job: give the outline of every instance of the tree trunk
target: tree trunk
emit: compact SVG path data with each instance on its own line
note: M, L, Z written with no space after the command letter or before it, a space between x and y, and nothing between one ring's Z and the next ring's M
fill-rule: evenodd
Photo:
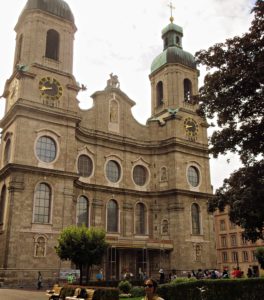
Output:
M87 286L90 279L90 266L87 265L86 268L86 284Z
M83 265L81 264L79 265L80 271L80 277L79 284L82 285L83 277Z

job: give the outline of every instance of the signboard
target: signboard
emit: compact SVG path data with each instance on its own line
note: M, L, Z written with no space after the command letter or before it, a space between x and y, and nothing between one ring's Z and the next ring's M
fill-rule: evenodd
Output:
M80 277L80 270L78 269L61 269L59 275L59 279L63 279L68 280L71 276L75 279L79 279ZM74 279L73 281L75 281Z

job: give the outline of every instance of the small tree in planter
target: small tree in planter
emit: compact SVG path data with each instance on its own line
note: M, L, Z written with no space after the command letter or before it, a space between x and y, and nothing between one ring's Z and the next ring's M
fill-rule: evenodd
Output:
M88 228L85 226L78 227L76 226L69 226L63 230L58 240L58 244L55 248L57 254L61 260L69 260L73 263L80 268L80 285L82 285L83 271L83 267L86 267L87 273L86 279L88 283L89 277L89 273L91 266L100 264L106 249L107 249L108 245L105 240L105 232L101 229L92 227Z

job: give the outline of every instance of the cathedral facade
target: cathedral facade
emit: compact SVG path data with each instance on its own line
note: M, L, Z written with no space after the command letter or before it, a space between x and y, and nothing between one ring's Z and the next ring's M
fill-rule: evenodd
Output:
M174 268L180 276L189 270L201 268L214 268L216 263L213 215L207 213L207 202L212 193L210 177L206 120L196 115L197 106L192 97L198 93L198 70L193 56L182 49L183 29L172 22L162 30L163 52L153 60L149 77L151 86L151 115L145 125L138 123L130 112L135 103L120 88L117 76L111 74L104 90L97 91L92 95L93 105L88 111L79 108L78 93L84 88L77 83L73 74L73 47L76 28L72 11L66 2L61 0L28 0L16 23L16 44L13 69L10 77L6 82L4 93L6 100L5 114L0 123L2 130L1 144L0 195L0 281L20 281L36 278L37 271L41 271L45 280L55 278L63 268L74 268L70 263L60 261L54 249L61 231L69 225L82 225L100 227L106 231L106 239L110 246L101 265L106 279L120 279L125 271L137 276L141 271L157 278L160 267L168 273Z

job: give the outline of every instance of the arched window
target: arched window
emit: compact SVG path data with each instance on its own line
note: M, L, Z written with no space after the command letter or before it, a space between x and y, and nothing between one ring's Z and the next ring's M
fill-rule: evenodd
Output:
M121 174L121 170L120 166L117 162L113 160L109 160L107 163L106 168L106 175L109 181L113 182L114 183L118 182L120 178Z
M45 55L46 57L54 60L58 60L59 58L59 33L56 31L52 29L47 32L46 43L46 51Z
M5 166L8 162L9 164L10 159L11 147L11 141L9 138L6 142L4 153L4 164Z
M144 166L140 165L136 165L133 170L133 179L136 184L140 186L144 186L146 184L148 172L146 168Z
M168 38L167 36L164 40L164 48L167 48L168 46Z
M21 58L22 47L23 39L23 35L21 34L18 41L17 48L16 61L15 65L16 65L20 62Z
M49 223L50 221L51 198L51 190L49 186L45 183L39 183L37 187L35 192L34 213L34 222L37 223Z
M194 203L195 204L192 204L191 210L192 226L192 234L200 234L200 209L198 204Z
M41 236L42 237L38 237L35 241L35 257L44 257L46 254L46 242L45 238Z
M191 102L192 98L192 84L190 80L188 79L184 79L184 101L187 102Z
M6 195L6 186L4 185L1 192L0 203L0 225L4 223L4 215L5 211Z
M80 155L78 159L78 169L79 175L83 177L87 177L91 176L93 169L93 163L90 157L86 155Z
M36 147L36 152L37 156L40 160L44 162L49 163L55 160L57 153L57 149L55 141L50 137L48 136L42 136L37 140Z
M191 165L188 169L188 181L193 187L197 187L199 185L200 181L199 171L196 167L192 166Z
M89 222L88 218L90 216L88 215L89 211L89 202L87 198L83 196L81 196L77 201L76 213L77 221L77 226L80 226L85 225L87 228L88 226Z
M142 203L137 203L135 212L136 214L136 218L135 222L136 226L136 234L146 234L146 208L144 204Z
M156 87L157 101L157 106L161 106L163 103L163 85L162 81L159 81Z
M109 201L107 205L107 231L110 232L118 232L118 205L116 201L112 199L112 200Z

